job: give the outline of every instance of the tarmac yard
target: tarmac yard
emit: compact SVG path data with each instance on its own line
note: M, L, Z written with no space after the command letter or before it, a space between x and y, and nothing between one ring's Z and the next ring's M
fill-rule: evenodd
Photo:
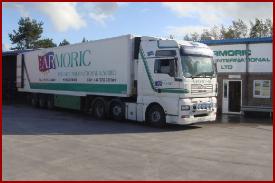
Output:
M245 119L238 116L225 116L219 119L214 123L205 123L188 126L169 125L166 129L159 129L135 122L117 122L109 120L100 121L82 113L65 110L57 110L53 111L32 108L26 105L3 105L3 137L3 180L10 180L272 180L273 164L273 142L272 138L273 130L271 119Z

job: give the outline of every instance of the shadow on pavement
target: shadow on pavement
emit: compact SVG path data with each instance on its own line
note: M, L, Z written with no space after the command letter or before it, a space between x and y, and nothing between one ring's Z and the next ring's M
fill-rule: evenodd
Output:
M170 132L190 130L201 128L210 123L204 123L192 125L185 125L187 126L169 124L164 128L159 128L150 126L144 123L129 121L121 121L121 122L110 120L98 120L87 114L78 111L74 111L63 109L56 109L52 111L44 109L35 108L25 105L8 105L10 106L3 105L2 116L3 135L75 135L86 135L106 134L139 133L149 133ZM213 125L218 124L239 124L272 125L272 118L266 117L245 117L241 115L221 115L217 117L216 122L209 122Z
M179 131L189 130L196 129L201 127L194 125L183 126L177 125L168 125L164 128L159 128L150 126L144 123L133 122L131 121L123 121L119 122L110 120L98 120L86 114L77 111L73 111L61 109L56 110L52 111L41 109L32 108L28 106L24 106L3 106L2 116L3 131L3 135L83 135L110 134L133 133L153 133Z

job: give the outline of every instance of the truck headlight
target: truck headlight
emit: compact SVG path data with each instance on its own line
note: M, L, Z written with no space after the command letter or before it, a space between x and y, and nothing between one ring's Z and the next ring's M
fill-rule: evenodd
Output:
M190 106L188 105L181 105L181 111L185 111L190 110Z

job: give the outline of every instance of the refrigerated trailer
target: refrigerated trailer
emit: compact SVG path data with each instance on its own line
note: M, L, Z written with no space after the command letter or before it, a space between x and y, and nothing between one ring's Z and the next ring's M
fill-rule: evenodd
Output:
M60 107L81 110L91 113L98 119L109 118L120 120L127 119L141 122L145 121L157 126L162 126L167 123L184 124L190 124L198 122L212 121L216 120L216 108L217 84L215 64L213 62L213 52L204 44L200 43L157 38L153 37L127 35L123 36L52 48L42 49L20 54L17 57L17 83L18 91L30 94L31 105L51 109L55 107Z

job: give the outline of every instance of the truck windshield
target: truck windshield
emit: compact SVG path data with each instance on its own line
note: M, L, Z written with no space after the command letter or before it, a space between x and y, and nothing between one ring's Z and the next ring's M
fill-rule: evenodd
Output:
M215 71L212 57L205 56L189 55L184 55L182 56L181 57L182 68L183 76L186 77L212 77L215 75Z

